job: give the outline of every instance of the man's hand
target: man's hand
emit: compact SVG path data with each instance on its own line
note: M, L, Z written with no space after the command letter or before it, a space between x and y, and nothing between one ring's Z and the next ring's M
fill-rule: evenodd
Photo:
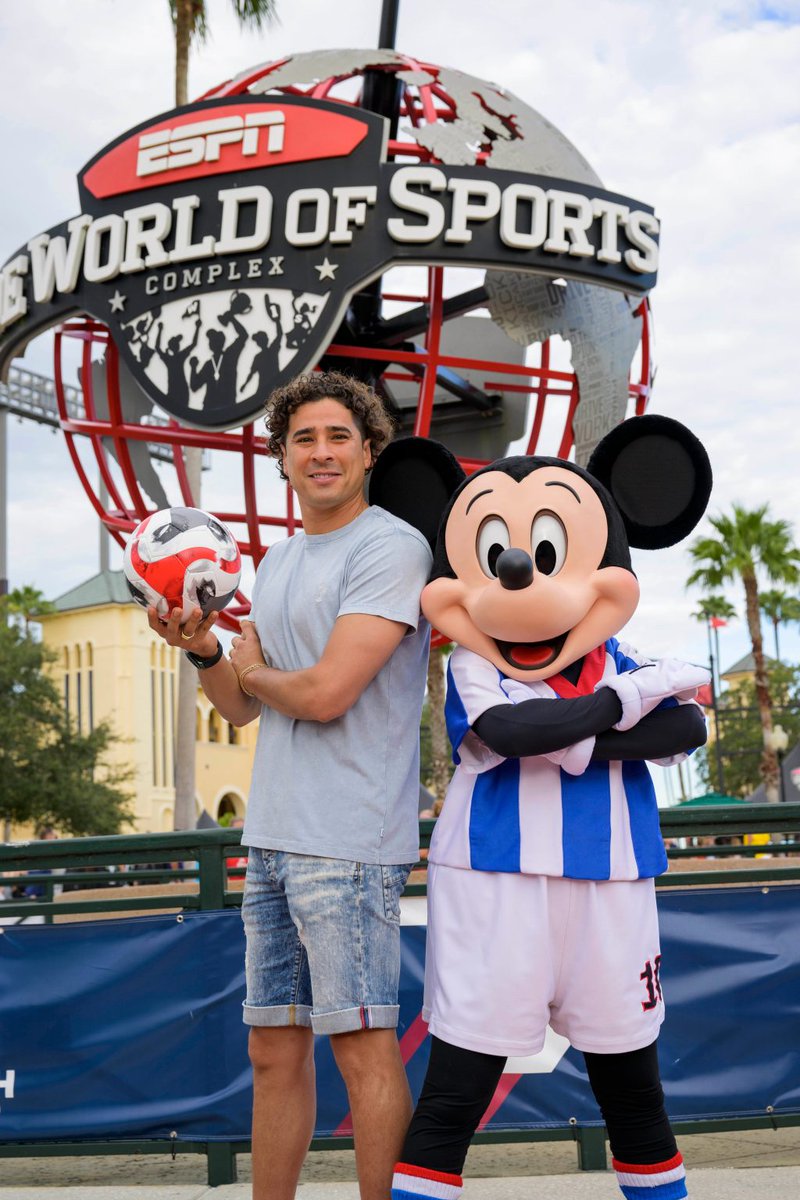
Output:
M229 657L239 677L247 667L266 665L260 640L254 624L243 619L240 623L241 627L241 635L233 639Z
M150 628L171 645L185 651L189 651L201 657L210 657L216 652L218 639L212 630L218 614L213 611L204 619L200 607L194 608L185 623L181 624L182 610L177 608L173 609L167 621L163 621L158 615L155 607L151 606L147 609Z

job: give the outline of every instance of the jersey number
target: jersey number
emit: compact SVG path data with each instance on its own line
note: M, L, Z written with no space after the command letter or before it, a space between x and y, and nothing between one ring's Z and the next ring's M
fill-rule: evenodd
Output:
M647 1011L653 1009L662 998L662 991L660 981L660 969L662 956L658 954L653 961L647 960L644 969L639 978L644 982L648 999L642 1001L642 1010Z

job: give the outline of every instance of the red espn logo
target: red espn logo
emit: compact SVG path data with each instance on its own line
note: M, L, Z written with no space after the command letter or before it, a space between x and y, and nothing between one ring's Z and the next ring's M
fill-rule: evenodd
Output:
M147 128L124 137L89 164L82 174L82 185L98 200L184 181L285 164L349 156L368 134L368 124L357 116L320 107L313 103L259 102L232 102L228 104L212 104L186 112L178 110Z
M280 153L284 146L285 115L283 111L270 111L216 118L140 135L136 174L139 178L189 166L220 161L221 147L241 143L241 156L249 157L258 154L260 130L267 128L266 151L270 154Z

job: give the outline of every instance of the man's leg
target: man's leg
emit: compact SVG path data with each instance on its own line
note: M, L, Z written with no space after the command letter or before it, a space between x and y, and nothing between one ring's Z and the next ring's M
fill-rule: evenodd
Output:
M277 852L250 847L242 911L247 942L244 1020L250 1026L249 1050L254 1080L254 1099L252 1141L253 1163L253 1200L293 1200L299 1173L313 1133L315 1113L313 1042L310 1020L312 998L306 953L290 915L278 869Z
M330 1040L336 1061L347 1088L353 1124L356 1162L361 1200L389 1200L393 1168L400 1151L411 1117L412 1105L409 1088L394 1029L367 1029L333 1035Z
M388 1200L393 1165L410 1117L412 1107L396 1036L400 966L400 898L409 870L409 865L382 865L298 855L286 855L282 873L292 917L301 931L308 962L313 998L310 1020L315 1034L329 1036L338 1066L346 1084L354 1126L356 1157L362 1200Z
M252 1135L253 1200L294 1200L298 1179L313 1133L316 1113L313 1035L309 1027L252 1027L249 1034L249 1052L252 1065L254 1090Z
M633 1052L610 1054L584 1053L591 1086L607 1126L617 1180L624 1196L633 1200L680 1200L688 1195L682 1157L677 1147L665 1109L657 1056L657 1042Z

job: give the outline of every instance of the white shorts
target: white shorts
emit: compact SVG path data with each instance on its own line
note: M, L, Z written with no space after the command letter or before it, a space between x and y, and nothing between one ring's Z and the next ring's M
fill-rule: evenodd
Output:
M502 1056L527 1056L541 1052L548 1024L581 1051L611 1053L633 1051L654 1042L665 1013L660 980L660 952L654 881L589 881L507 873L483 872L430 864L428 870L428 927L423 1014L432 1034L456 1046Z

